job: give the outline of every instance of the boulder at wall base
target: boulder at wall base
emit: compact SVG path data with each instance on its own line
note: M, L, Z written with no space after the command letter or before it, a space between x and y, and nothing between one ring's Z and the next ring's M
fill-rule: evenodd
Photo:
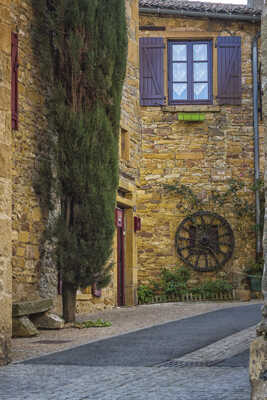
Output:
M50 330L56 329L60 329L64 328L64 320L57 315L52 313L47 312L42 314L38 314L31 316L31 319L35 326L40 329L52 329Z
M236 298L240 300L241 301L250 301L251 299L251 297L250 290L241 289L237 289L236 292Z
M50 309L53 307L53 303L52 299L38 299L36 300L29 301L23 302L13 303L12 308L12 316L15 317L24 316L48 311Z
M15 337L30 337L38 335L39 333L35 326L30 320L28 317L24 316L23 317L13 318L12 321L12 336Z

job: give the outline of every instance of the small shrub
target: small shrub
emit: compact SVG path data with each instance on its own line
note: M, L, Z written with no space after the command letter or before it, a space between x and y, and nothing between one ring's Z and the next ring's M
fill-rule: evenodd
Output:
M138 298L138 302L142 304L146 304L151 302L152 298L154 293L152 288L147 285L142 284L144 285L140 285L137 290Z
M177 268L173 270L169 270L165 268L161 270L160 276L160 280L159 285L161 289L161 292L168 296L169 295L180 295L185 293L188 289L187 283L190 278L190 273L188 269L184 267L180 267L182 268Z
M207 280L194 287L189 287L188 282L190 278L190 271L185 267L184 266L171 269L163 268L160 273L160 279L156 281L152 280L146 285L140 285L138 289L138 299L140 304L151 303L153 296L159 295L163 301L168 299L168 297L177 296L177 297L192 293L194 297L200 295L206 299L214 299L216 295L225 294L230 294L234 288L226 279Z
M230 283L223 279L217 279L213 281L208 280L203 282L198 286L191 289L190 292L191 292L196 295L201 295L208 299L213 298L217 295L222 294L232 293L230 292L233 290L233 286Z
M262 276L263 272L264 264L264 259L261 259L257 262L251 261L247 266L245 269L245 273L249 275Z

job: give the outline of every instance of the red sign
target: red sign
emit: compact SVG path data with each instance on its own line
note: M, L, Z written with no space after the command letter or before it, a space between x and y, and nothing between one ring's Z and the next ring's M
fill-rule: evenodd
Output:
M123 210L116 208L115 211L115 223L116 227L121 228L123 227Z
M136 232L141 230L141 218L137 216L135 216L134 219L134 231Z

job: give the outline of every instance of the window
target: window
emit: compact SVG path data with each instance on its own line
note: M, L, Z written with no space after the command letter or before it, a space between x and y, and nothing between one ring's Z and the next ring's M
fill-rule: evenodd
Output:
M122 128L121 127L120 138L120 156L122 160L127 161L129 160L129 135L128 131Z
M183 103L182 104L188 103L193 104L206 103L211 103L212 99L212 41L177 41L174 42L170 41L168 47L168 51L169 97L169 104Z
M165 45L166 39L159 37L146 37L140 38L140 106L161 106L167 103L172 105L187 104L212 104L213 100L212 89L212 84L214 77L217 81L217 90L215 103L221 105L240 105L242 96L241 77L241 38L237 36L223 36L216 39L214 51L217 56L217 76L213 77L212 53L213 51L212 40L169 40L168 43L168 77L168 82L165 82L164 76ZM165 97L168 91L168 98Z

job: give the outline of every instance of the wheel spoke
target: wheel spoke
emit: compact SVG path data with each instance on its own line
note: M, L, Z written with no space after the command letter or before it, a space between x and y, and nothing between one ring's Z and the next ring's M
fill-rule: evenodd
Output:
M180 251L186 250L192 248L190 246L187 246L180 248Z
M197 259L195 265L196 268L198 268L199 264L199 260L201 255L199 254L198 253Z
M190 233L190 230L187 228L183 226L182 229L189 233Z
M205 255L205 267L208 268L209 268L208 257L206 253Z
M231 232L226 232L220 235L218 235L218 237L219 239L224 237L227 236L232 236Z
M190 238L179 236L178 235L178 240L185 240L190 241Z
M206 223L202 214L200 216L201 221L204 226L206 226Z
M218 252L223 255L225 256L228 254L224 252L218 248Z
M220 263L217 257L213 251L213 250L209 248L210 252L210 253L215 260L216 264L216 266L220 266Z

